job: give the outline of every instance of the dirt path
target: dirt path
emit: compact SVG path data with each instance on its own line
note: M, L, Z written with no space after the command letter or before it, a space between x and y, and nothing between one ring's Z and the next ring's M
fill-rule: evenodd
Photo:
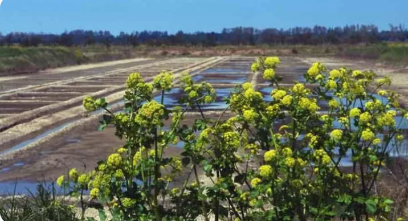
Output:
M53 69L48 70L35 73L13 76L8 76L0 77L0 94L2 94L14 91L18 91L28 87L50 83L58 84L60 81L65 80L73 79L79 77L90 76L107 72L123 68L128 68L134 66L153 62L158 60L147 58L139 58L135 59L131 59L109 62L98 63L94 64L90 64L75 66Z

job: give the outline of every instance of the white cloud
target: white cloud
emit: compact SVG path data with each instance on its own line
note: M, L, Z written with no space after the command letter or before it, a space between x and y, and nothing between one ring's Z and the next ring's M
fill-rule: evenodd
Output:
M0 6L1 4L3 0L0 0ZM1 217L0 220L1 221Z

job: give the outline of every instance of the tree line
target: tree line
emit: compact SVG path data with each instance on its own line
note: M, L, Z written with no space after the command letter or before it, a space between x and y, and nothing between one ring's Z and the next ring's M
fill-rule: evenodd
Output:
M170 34L165 31L146 31L126 33L122 31L119 35L114 35L108 31L75 30L58 34L12 32L4 35L0 33L0 45L8 45L35 46L41 45L80 46L84 46L98 44L102 44L108 47L112 45L135 46L142 44L151 46L172 45L203 46L232 45L260 45L264 44L273 45L280 45L301 44L308 45L331 44L372 44L385 41L394 41L403 42L408 40L408 30L402 25L397 26L391 25L389 30L379 30L377 26L373 25L349 25L349 26L329 28L324 26L304 27L298 27L286 29L269 28L265 29L258 29L251 27L244 27L226 28L219 32L201 32L187 33L180 31L174 34Z

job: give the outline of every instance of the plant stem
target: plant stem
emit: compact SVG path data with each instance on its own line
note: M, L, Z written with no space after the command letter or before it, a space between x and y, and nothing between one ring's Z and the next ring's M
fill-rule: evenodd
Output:
M209 221L208 215L206 207L205 202L206 201L202 200L202 208L204 215L205 221ZM193 168L196 179L197 184L199 189L202 189L199 187L201 187L199 178L198 177L197 168L196 170L196 165L194 164Z
M158 153L158 143L157 128L155 131L155 155L154 176L154 199L153 197L155 215L156 217L156 221L160 221L161 219L158 208L158 201L159 189L158 182L159 170Z

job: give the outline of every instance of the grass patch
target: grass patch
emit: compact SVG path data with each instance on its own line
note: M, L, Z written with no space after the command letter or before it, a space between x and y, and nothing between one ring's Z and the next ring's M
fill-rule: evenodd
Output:
M49 68L54 68L63 66L80 64L86 62L88 60L79 49L72 48L58 47L28 47L26 48L15 46L11 47L0 47L0 73L18 73L33 72L44 69Z
M408 44L376 44L378 45L360 46L356 46L348 48L341 53L341 55L352 58L373 59L381 61L403 64L408 63Z
M57 198L56 190L53 184L51 186L44 183L39 183L37 187L37 192L26 195L17 195L16 190L9 196L0 199L0 215L4 220L23 221L28 221L26 220L35 221L75 221L79 220L76 216L72 206L69 206Z

